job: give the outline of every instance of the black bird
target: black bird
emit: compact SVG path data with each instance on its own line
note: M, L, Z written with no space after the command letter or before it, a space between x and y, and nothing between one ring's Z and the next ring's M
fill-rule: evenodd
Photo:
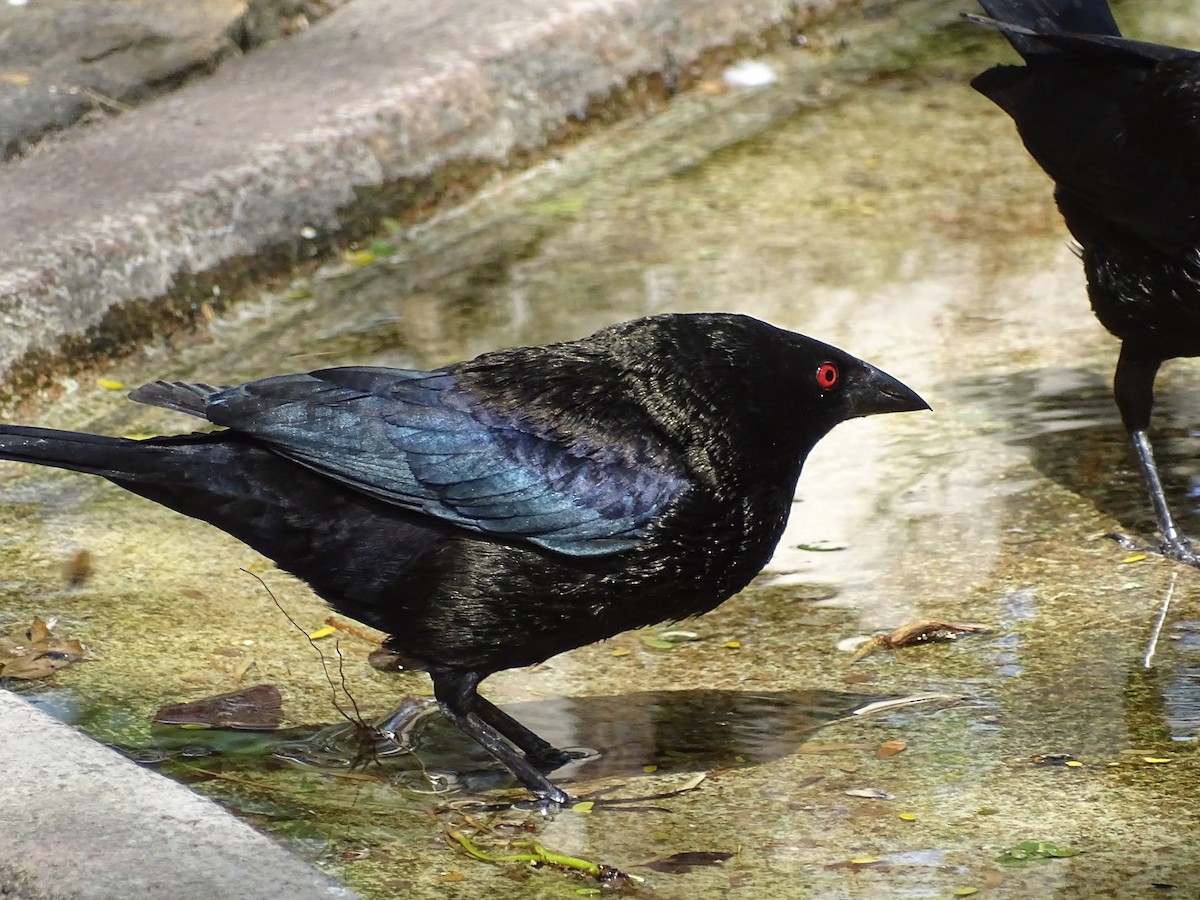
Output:
M653 316L613 326L579 341L496 351L430 372L351 366L273 377L232 387L158 382L133 391L131 399L204 418L225 431L137 440L19 426L0 426L0 458L83 471L227 531L307 583L335 609L390 634L387 646L410 667L429 671L441 711L546 802L562 804L569 798L543 774L568 758L475 692L482 678L638 627L707 612L745 586L768 560L784 528L803 461L832 426L852 417L929 408L915 393L888 375L834 347L738 314Z
M1080 246L1091 305L1100 322L1122 342L1114 379L1115 398L1157 516L1163 554L1178 561L1200 566L1200 556L1173 521L1159 478L1148 433L1156 374L1164 360L1200 355L1200 52L1124 39L1105 0L979 0L990 18L968 16L1000 30L1023 58L1025 66L996 66L975 77L971 85L1010 114L1028 151L1054 181L1056 201L1070 232Z

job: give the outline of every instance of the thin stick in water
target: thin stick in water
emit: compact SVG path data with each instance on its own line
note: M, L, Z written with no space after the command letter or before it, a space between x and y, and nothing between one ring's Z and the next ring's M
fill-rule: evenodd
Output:
M1167 591L1158 617L1153 629L1147 650L1143 660L1144 668L1148 669L1152 667L1152 663L1156 650L1157 643L1164 625L1172 598L1176 582L1178 571L1172 571Z

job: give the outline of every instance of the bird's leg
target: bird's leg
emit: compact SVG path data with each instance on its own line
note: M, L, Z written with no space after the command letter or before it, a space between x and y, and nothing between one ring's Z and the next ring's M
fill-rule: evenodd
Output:
M1189 565L1200 566L1200 556L1193 548L1190 541L1179 531L1170 512L1158 472L1148 434L1144 429L1131 432L1130 438L1158 523L1159 530L1162 536L1160 549L1164 556Z
M444 715L458 728L498 760L536 796L540 799L559 806L564 806L570 802L569 796L554 784L529 760L515 751L496 728L481 716L476 705L479 698L476 691L480 676L472 672L450 672L442 670L429 672L433 680L435 696Z
M1200 557L1192 547L1190 542L1178 529L1170 512L1155 461L1148 431L1153 404L1153 384L1162 361L1156 355L1141 352L1129 342L1124 342L1121 349L1114 378L1114 394L1121 417L1127 431L1154 510L1162 538L1159 550L1164 556L1186 564L1200 566Z
M474 701L474 710L482 720L496 730L525 753L526 758L541 769L552 770L570 761L571 755L566 751L555 747L483 697L476 693Z

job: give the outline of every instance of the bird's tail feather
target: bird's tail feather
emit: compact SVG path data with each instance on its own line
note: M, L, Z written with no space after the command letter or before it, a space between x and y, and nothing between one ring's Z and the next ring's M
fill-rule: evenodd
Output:
M158 381L138 388L129 395L130 399L140 403L163 408L206 419L206 411L209 397L223 389L213 385Z
M0 425L0 459L32 463L114 478L135 478L146 467L145 454L137 451L143 442L131 439L25 426Z
M1024 59L1056 53L1055 45L1038 37L1069 35L1092 35L1120 39L1120 32L1106 0L978 0L990 18L968 15L967 18L998 28Z
M1120 36L1120 31L1109 7L1107 0L979 0L980 4L991 18L1002 23L1019 26L1037 34L1083 34Z

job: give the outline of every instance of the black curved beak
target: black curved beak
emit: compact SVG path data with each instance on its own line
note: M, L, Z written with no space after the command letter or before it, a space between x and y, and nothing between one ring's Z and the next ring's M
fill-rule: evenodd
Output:
M917 393L895 378L867 363L863 363L863 369L857 373L847 390L846 399L850 417L858 417L878 414L926 410L932 409Z

